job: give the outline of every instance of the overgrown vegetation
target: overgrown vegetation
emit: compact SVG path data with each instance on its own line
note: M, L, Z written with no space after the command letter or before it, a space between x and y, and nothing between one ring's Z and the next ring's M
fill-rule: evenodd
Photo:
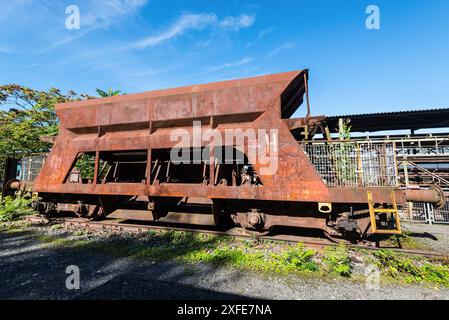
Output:
M352 126L350 124L351 120L350 119L346 119L340 118L338 123L338 127L339 139L343 141L350 140Z
M246 268L261 271L269 271L281 273L291 272L310 273L319 271L319 265L311 259L317 254L314 250L305 248L303 244L298 244L297 246L285 248L277 252L270 251L267 247L261 246L266 250L254 249L245 248L235 245L220 246L211 250L202 249L185 256L182 260L186 262L208 262L217 265L226 265L235 267Z
M329 145L330 151L334 158L334 164L333 168L336 173L337 178L340 185L347 186L352 186L352 185L356 179L357 173L357 163L353 160L354 155L357 151L357 147L356 144L350 143L351 129L350 123L350 119L344 119L340 118L338 124L338 132L340 141Z
M399 247L411 249L424 249L427 247L422 243L418 241L417 241L412 237L412 233L408 231L404 231L399 235L391 236L382 241L381 242L382 247Z
M81 178L84 179L93 179L94 177L95 165L95 155L89 154L83 154L77 161L75 165L75 168L77 168L81 174Z
M284 264L290 265L295 269L299 269L305 271L318 271L319 267L317 263L311 260L316 255L316 251L309 249L305 248L304 244L299 243L296 247L292 249L285 252L281 257L281 262L286 263Z
M377 266L389 276L395 279L401 279L408 283L428 282L433 283L441 284L449 286L449 267L442 265L435 265L428 262L417 261L409 257L387 250L379 250L373 254L377 258L376 262Z
M323 261L327 269L330 273L346 277L349 277L351 274L351 261L348 250L344 244L339 244L338 246L332 247L325 247Z
M31 207L32 200L20 197L13 198L8 196L0 200L0 221L2 222L19 220L25 216L34 213L34 211Z

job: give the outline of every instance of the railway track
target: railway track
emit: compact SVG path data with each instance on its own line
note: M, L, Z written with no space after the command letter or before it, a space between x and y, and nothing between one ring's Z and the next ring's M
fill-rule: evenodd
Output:
M73 218L59 217L50 219L42 216L30 216L26 219L32 223L41 224L46 224L56 222L64 225L68 227L80 227L92 230L106 229L111 230L133 232L138 233L153 230L167 230L197 233L210 234L218 236L230 236L239 239L250 239L254 237L246 233L244 229L240 228L234 228L227 230L219 230L209 227L199 228L197 226L165 224L163 225L130 223L123 219L111 219L99 221L94 221L82 218ZM291 243L303 243L308 247L317 249L321 249L328 246L336 246L339 244L326 239L322 238L283 234L274 234L276 235L258 237L257 239ZM347 244L348 247L361 249L372 250L388 249L392 251L414 255L433 257L449 257L447 254L429 251L399 248L401 247L384 247L380 246L374 242L365 242L360 244Z

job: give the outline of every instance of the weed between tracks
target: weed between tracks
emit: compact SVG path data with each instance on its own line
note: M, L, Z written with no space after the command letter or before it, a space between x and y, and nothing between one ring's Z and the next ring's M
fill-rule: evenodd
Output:
M391 246L392 247L401 247L411 249L426 249L426 246L422 243L417 241L412 237L412 233L408 231L403 231L402 234L388 237L383 241L381 241L382 246L385 247Z
M57 224L35 227L23 222L0 224L0 232L22 232L26 230L34 232L37 240L47 247L57 249L71 248L123 257L125 256L152 262L175 261L186 264L186 275L194 273L196 263L206 263L218 267L225 266L270 273L296 274L329 278L340 277L357 280L366 280L365 270L374 267L380 269L382 281L407 284L414 283L424 283L449 287L449 261L445 259L434 259L412 256L387 250L374 251L360 250L350 250L344 244L334 247L329 247L319 252L300 244L292 245L270 241L244 240L206 234L198 234L179 231L150 231L138 234L120 233L108 231L87 231L74 228L70 229Z
M427 282L449 286L449 274L448 261L447 261L441 265L436 265L426 261L411 258L401 254L397 254L388 250L380 250L373 253L377 267L383 270L389 276L395 279L400 278L407 283Z

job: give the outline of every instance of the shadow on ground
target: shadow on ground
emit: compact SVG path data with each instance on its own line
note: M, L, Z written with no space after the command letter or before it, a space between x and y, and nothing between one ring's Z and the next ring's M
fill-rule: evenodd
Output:
M53 249L36 240L31 233L25 232L8 233L0 232L0 284L0 299L248 299L244 295L232 294L201 288L199 284L201 279L212 274L208 268L192 271L181 265L168 262L155 262L112 254L100 253L88 247L75 248ZM65 285L66 279L69 275L65 273L68 265L76 265L80 268L81 290L68 290ZM233 276L238 277L237 273Z

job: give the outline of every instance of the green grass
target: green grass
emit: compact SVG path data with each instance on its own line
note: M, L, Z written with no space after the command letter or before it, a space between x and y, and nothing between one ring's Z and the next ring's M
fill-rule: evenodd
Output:
M15 221L10 221L8 222L0 221L0 232L11 234L12 233L17 233L26 232L27 228L31 226L31 222L24 220L17 220Z
M401 247L405 249L428 249L426 245L420 242L412 237L412 233L409 231L403 231L402 234L389 237L383 241L381 241L381 246Z
M373 253L373 254L376 259L377 266L389 277L403 281L406 283L419 283L423 282L443 285L449 287L449 266L434 264L432 262L416 258L413 259L405 255L388 250L380 250Z
M211 263L218 266L224 265L238 268L269 272L286 273L291 272L310 273L319 271L318 264L311 260L316 254L315 250L306 249L303 244L298 244L297 246L284 249L278 253L261 250L248 250L244 244L233 244L235 245L221 246L210 250L202 249L182 256L180 260L189 263L202 262Z
M342 243L337 246L331 247L325 247L323 261L326 267L327 271L333 274L345 277L349 277L351 274L351 260L349 256L349 252L346 246Z

